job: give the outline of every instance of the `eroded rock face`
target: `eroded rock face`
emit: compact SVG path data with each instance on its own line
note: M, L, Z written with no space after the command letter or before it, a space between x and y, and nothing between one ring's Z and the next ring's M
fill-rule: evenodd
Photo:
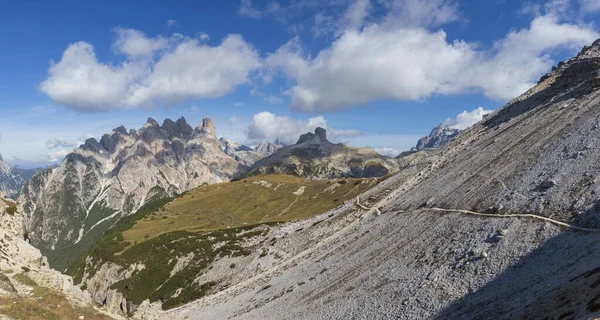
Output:
M327 140L326 130L322 128L317 128L314 133L309 132L301 135L297 143L293 145L280 148L271 155L255 163L252 167L252 173L266 174L273 173L280 173L295 174L306 178L367 177L380 177L393 172L399 169L398 162L394 159L379 155L371 148L357 148L349 147L343 144L334 144Z
M50 268L46 259L41 252L26 241L27 235L25 226L27 218L22 214L22 208L13 201L0 197L0 268L3 272L0 278L0 291L3 295L28 297L31 289L15 277L22 274L34 281L36 285L51 289L66 296L73 305L88 306L93 301L88 291L83 291L73 284L73 279ZM9 206L16 210L8 210Z
M35 175L25 187L20 198L25 212L29 217L28 226L31 242L49 257L50 264L62 270L76 257L94 243L104 231L122 217L134 213L144 204L160 197L172 196L201 185L226 181L246 171L247 167L224 152L216 136L216 129L210 118L205 118L195 130L182 118L176 121L166 119L161 127L155 120L150 118L142 128L128 132L124 127L115 128L110 134L105 134L99 142L92 138L68 155L59 167L44 170Z

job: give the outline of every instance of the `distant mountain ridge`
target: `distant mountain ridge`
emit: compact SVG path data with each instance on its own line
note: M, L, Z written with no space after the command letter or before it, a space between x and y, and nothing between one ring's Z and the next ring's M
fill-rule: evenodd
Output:
M37 172L42 169L26 169L15 167L17 166L11 167L3 158L0 153L0 191L4 192L4 196L11 198L17 196L20 192L23 185Z
M255 146L251 147L228 140L224 138L220 138L219 141L222 149L225 153L246 166L252 166L257 161L271 154L284 146L282 143L277 140L273 142L266 141L262 142Z
M416 150L421 150L427 148L438 148L442 147L455 137L463 131L445 126L441 124L432 129L429 135L419 139L416 145Z
M326 129L318 127L314 133L308 133L301 135L297 143L279 149L269 156L256 162L251 168L250 174L259 174L280 173L293 174L307 178L326 178L349 177L361 178L368 177L380 177L399 170L399 165L395 159L380 155L370 148L354 148L341 143L335 144L327 140Z
M31 242L46 255L53 266L62 270L74 258L96 241L104 231L122 217L132 214L144 204L154 199L176 195L201 185L227 181L249 169L247 165L234 159L223 151L216 134L216 129L210 118L205 117L200 125L193 129L183 117L175 121L166 118L161 126L151 117L140 129L127 131L123 126L116 128L109 134L103 135L100 141L92 138L68 155L58 167L44 170L34 176L24 187L20 200L26 213L30 217L28 225Z

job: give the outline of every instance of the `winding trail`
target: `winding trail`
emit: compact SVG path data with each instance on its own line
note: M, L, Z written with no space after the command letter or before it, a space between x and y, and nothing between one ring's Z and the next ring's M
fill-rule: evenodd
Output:
M588 228L580 227L564 222L560 221L550 218L538 215L532 214L489 214L476 212L467 210L453 209L448 209L433 207L435 208L427 208L427 210L437 211L441 212L458 213L466 214L485 217L504 218L529 218L541 220L572 229L574 230L590 232L596 232L600 231L600 228Z
M573 225L569 223L538 215L532 214L491 214L476 212L468 210L454 209L449 209L434 207L430 208L424 208L424 210L429 210L441 212L454 213L458 213L479 216L483 217L504 218L527 218L536 219L544 221L549 222L556 225L561 226L575 230L589 232L599 232L600 228L586 228ZM372 208L367 207L360 203L359 197L357 195L356 200L356 205L360 208L368 211L372 210L376 211L379 216L382 212L379 210L380 202Z

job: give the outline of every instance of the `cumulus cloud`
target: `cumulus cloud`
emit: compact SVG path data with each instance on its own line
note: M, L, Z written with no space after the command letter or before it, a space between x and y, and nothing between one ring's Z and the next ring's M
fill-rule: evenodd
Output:
M166 48L169 44L169 39L159 36L152 38L147 37L143 32L132 29L116 28L115 31L117 35L117 38L113 45L113 50L128 56L131 58L144 57L148 57L157 52Z
M48 153L47 157L49 161L54 162L58 162L62 161L67 154L69 154L69 152L65 150L56 150L58 151L53 151Z
M68 139L58 138L54 138L56 139L51 139L46 141L45 146L49 149L53 149L61 147L66 148L71 148L75 147L80 144L79 142L74 140Z
M457 1L453 0L382 0L381 3L390 10L381 23L389 27L408 26L434 27L461 19Z
M314 132L316 127L322 127L327 129L328 138L335 139L337 138L359 136L360 132L356 130L337 130L329 127L326 120L323 116L319 116L311 118L306 121L294 119L286 116L279 116L269 112L261 112L253 116L252 122L248 128L247 138L250 140L272 140L277 139L286 144L294 144L298 139L300 135L309 132Z
M600 1L596 0L580 0L580 3L581 11L586 14L593 13L599 11L600 11Z
M459 114L453 119L446 119L442 124L443 126L455 129L463 130L469 127L482 120L484 115L492 112L494 110L486 110L481 107L479 107L469 112L465 110Z
M238 15L250 18L257 19L261 17L262 16L262 12L252 6L252 1L250 0L241 0L241 5L238 9Z
M444 5L438 18L422 21L415 18L412 25L396 25L385 20L378 24L372 24L360 29L347 29L326 48L313 57L307 54L297 37L291 40L266 58L263 77L267 82L280 71L295 82L287 92L291 97L290 106L298 111L319 112L333 111L380 100L423 100L435 94L458 94L468 92L481 92L492 99L508 100L522 93L535 84L536 80L555 63L548 54L556 49L567 49L576 50L596 39L599 35L590 26L563 22L557 14L550 13L535 17L527 28L509 32L504 39L497 41L490 49L480 48L475 44L457 40L449 40L444 31L431 32L422 25L436 25L453 19L451 2L435 1ZM405 1L406 4L417 4L426 5L421 1ZM552 12L559 11L557 3Z
M260 60L257 51L239 35L229 35L217 46L209 46L199 39L191 38L176 34L167 39L161 37L149 38L139 31L128 29L117 29L117 39L113 46L114 50L127 56L122 64L103 63L98 61L92 45L82 41L69 45L59 62L51 64L48 78L40 84L40 90L58 103L82 110L103 110L111 108L135 108L152 106L155 101L174 103L193 98L217 97L233 91L236 87L247 82L250 73L260 67Z
M393 148L383 147L385 148L377 148L374 150L378 153L382 155L391 157L395 157L400 154L401 151L398 150Z

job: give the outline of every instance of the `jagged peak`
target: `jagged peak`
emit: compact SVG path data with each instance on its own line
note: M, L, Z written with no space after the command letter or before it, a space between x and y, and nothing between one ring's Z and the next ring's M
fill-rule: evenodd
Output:
M122 125L118 127L114 129L113 128L113 132L117 133L128 134L127 131L127 129Z
M147 120L146 124L143 126L148 126L159 127L159 125L157 121L150 117Z
M209 135L216 137L216 128L212 120L208 117L204 117L200 126L199 127L201 131Z
M160 127L164 130L168 131L172 131L174 130L176 125L174 121L173 122L170 118L166 118L163 122L162 126Z
M326 133L326 129L325 129L321 127L317 127L314 132L314 133L310 132L308 133L302 134L296 144L300 144L309 141L313 140L316 137L318 137L320 142L328 141L327 138Z
M580 51L576 57L576 59L596 58L600 58L600 39L596 39L590 46L584 46L582 50Z

